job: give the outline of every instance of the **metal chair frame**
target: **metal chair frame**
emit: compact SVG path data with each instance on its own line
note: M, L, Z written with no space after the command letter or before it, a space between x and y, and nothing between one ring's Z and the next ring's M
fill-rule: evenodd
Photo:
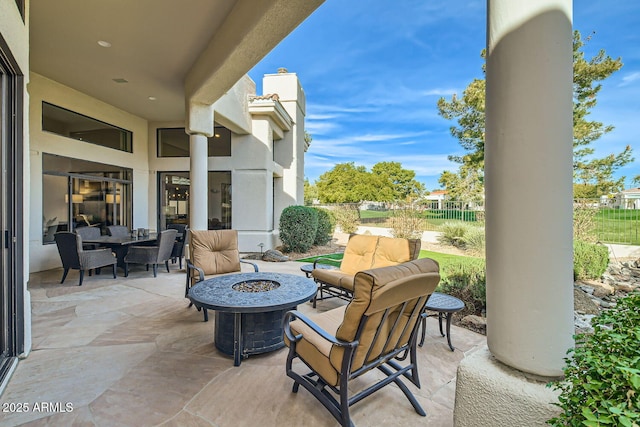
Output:
M352 372L351 366L360 341L360 337L369 318L365 314L361 319L355 339L351 342L340 341L323 330L308 317L297 311L291 311L286 314L284 322L284 331L290 343L286 364L286 374L294 380L292 392L296 393L301 385L316 397L343 427L353 427L354 425L350 418L349 408L353 405L389 384L394 383L400 388L419 415L426 417L426 413L402 379L403 376L420 389L420 382L418 372L416 348L420 320L425 314L424 306L429 296L420 298L411 311L409 320L399 338L404 334L409 324L413 323L410 339L405 345L398 346L399 342L395 342L391 350ZM332 344L345 348L339 379L338 387L328 384L313 371L303 375L299 374L292 369L293 361L297 358L312 369L296 352L296 342L302 338L302 334L296 335L292 332L289 323L297 318L313 329ZM348 382L375 368L384 373L386 378L349 397ZM367 350L366 361L379 339L384 339L380 331L393 307L386 309L371 344ZM398 315L392 329L387 335L383 348L390 344L402 315ZM407 309L408 300L402 304L402 313ZM403 365L395 361L404 361L409 357L408 363Z

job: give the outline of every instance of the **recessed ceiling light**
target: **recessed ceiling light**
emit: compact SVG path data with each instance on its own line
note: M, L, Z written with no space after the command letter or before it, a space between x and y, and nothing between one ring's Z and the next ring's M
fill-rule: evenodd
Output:
M102 47L108 48L112 46L111 43L108 42L103 40L99 40L97 43Z
M157 98L154 96L150 96L147 98L151 101L155 101Z

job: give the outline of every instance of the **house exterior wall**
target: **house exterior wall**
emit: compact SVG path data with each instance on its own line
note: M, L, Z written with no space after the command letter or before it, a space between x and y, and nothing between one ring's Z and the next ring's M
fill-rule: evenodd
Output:
M293 121L291 130L284 135L282 140L276 143L274 160L284 169L281 178L277 180L278 185L275 191L275 212L274 223L278 226L282 210L288 206L304 204L304 154L308 147L304 137L305 133L304 119L306 112L306 99L304 91L296 74L283 71L276 74L265 75L263 82L263 93L268 94L277 94L280 102Z
M29 91L31 96L29 129L32 139L29 159L31 187L28 203L33 209L33 215L29 216L30 229L35 230L29 237L30 272L35 272L60 267L60 261L56 246L42 244L41 227L43 195L42 186L42 155L46 153L124 167L133 169L133 227L157 229L158 172L190 172L190 158L162 158L157 156L157 128L184 127L184 122L149 122L33 72ZM259 250L258 243L263 243L265 250L279 245L277 227L280 212L284 207L302 202L303 175L303 159L304 151L299 145L298 134L304 135L303 110L297 105L293 110L301 124L291 131L284 131L277 122L264 116L251 117L248 107L248 98L255 95L255 83L246 75L221 99L213 105L214 122L232 130L232 152L230 157L208 157L207 171L230 171L232 183L232 227L239 231L239 247L242 252L254 252ZM133 152L129 153L91 144L42 131L42 101L59 106L133 132ZM278 145L286 160L284 165L274 161L274 144ZM289 86L300 87L297 78L284 81L278 88L285 91ZM274 135L281 138L275 142Z
M56 245L43 245L41 231L43 194L42 161L43 153L53 154L90 161L115 165L133 169L133 227L155 228L155 220L151 223L147 207L155 206L156 193L152 193L149 184L148 125L147 121L32 72L29 88L30 100L30 181L29 204L32 210L29 220L31 231L29 241L29 257L31 261L30 271L34 272L60 267L60 261ZM128 130L133 133L133 152L130 153L83 142L51 133L42 130L42 101L47 102Z

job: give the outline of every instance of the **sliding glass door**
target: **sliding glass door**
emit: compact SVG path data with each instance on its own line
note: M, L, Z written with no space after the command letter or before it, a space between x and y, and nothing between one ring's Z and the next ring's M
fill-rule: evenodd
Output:
M22 168L23 84L23 79L4 41L0 36L0 172L0 244L0 382L4 379L19 356L24 350L24 307L23 288L24 284L23 267L23 214L22 210L23 190Z
M158 197L159 207L159 230L165 230L169 224L189 224L189 195L190 183L189 172L162 172L158 174L159 184L159 193ZM225 171L209 171L208 176L208 229L232 229L231 208L231 172Z

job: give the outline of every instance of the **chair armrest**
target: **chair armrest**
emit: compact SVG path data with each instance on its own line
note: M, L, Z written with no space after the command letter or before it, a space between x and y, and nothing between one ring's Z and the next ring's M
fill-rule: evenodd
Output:
M327 257L319 257L314 260L313 265L313 266L315 270L317 264L326 264L335 266L339 267L341 264L342 260L340 259L335 259ZM329 254L332 255L338 255L342 253L336 253L334 254Z
M296 310L291 310L286 313L284 319L284 332L289 340L293 342L301 340L302 334L294 335L290 327L290 322L297 319L304 323L312 329L324 339L335 345L341 346L342 347L353 348L357 347L359 342L357 341L348 342L339 340L325 331L308 317Z
M249 264L253 266L255 272L259 272L258 265L252 262L241 259L240 260L241 263Z
M204 280L204 270L199 267L197 267L194 265L192 263L189 259L186 259L186 267L188 272L191 269L195 270L198 272L199 276L198 280L195 282L199 282Z

